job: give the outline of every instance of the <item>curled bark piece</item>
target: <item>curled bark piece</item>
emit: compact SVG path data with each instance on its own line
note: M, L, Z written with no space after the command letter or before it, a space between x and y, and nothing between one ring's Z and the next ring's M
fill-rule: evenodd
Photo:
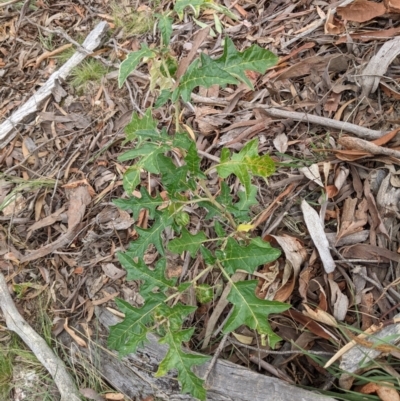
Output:
M385 74L389 66L395 58L399 55L400 51L400 38L397 37L385 43L374 57L372 57L367 66L362 73L362 96L367 96L371 93L375 92L378 86L382 76Z
M63 362L58 358L47 344L44 339L37 334L30 326L20 314L12 300L4 276L0 272L0 307L6 320L7 328L17 334L33 352L37 358L52 376L61 396L61 401L80 401L79 393Z
M366 141L358 138L347 137L339 138L338 143L348 149L355 150L359 150L367 152L373 155L380 155L391 156L396 158L400 158L400 151L398 150L379 146L371 142Z
M325 233L324 228L317 212L303 199L301 206L305 222L311 237L318 251L326 273L328 274L333 272L336 266L334 261L330 253L329 248L329 243Z
M87 55L80 51L77 51L60 69L53 73L44 85L24 104L18 109L7 119L0 125L0 148L4 148L15 136L20 124L27 123L31 120L44 102L55 90L60 81L65 80L73 68L77 66L80 62L84 60ZM98 24L89 34L81 46L90 53L99 46L108 28L108 24L103 21Z

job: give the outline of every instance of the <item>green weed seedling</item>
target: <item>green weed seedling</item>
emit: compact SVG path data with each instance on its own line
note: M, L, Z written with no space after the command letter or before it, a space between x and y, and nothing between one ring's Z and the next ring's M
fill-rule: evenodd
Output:
M136 220L143 209L147 210L151 226L147 229L135 227L139 238L129 244L127 251L118 253L119 260L127 272L127 280L141 280L140 293L144 300L142 307L135 307L120 298L115 301L125 316L123 322L111 327L108 343L109 347L118 350L121 356L134 352L147 341L147 334L151 332L159 334L160 342L169 345L169 350L159 366L156 376L161 376L172 370L177 370L182 391L202 400L206 399L205 382L192 371L193 366L205 363L210 357L184 351L182 345L189 342L196 328L185 325L186 318L197 309L182 303L182 296L189 287L194 288L199 300L208 302L217 296L212 285L205 287L201 279L214 269L219 271L224 280L232 288L227 298L231 305L231 313L223 328L223 334L230 333L243 324L258 332L264 342L274 347L280 340L268 323L268 315L287 310L291 305L259 299L255 294L257 280L233 282L232 277L238 269L252 275L259 266L277 259L281 253L259 237L254 237L250 207L257 204L257 187L251 183L254 176L266 179L275 171L274 161L267 155L258 155L258 140L249 141L237 154L223 148L219 162L207 170L203 169L195 143L187 133L181 131L177 117L174 132L167 132L166 128L159 129L150 107L142 117L135 113L126 128L126 142L135 141L135 146L120 156L119 161L135 161L124 174L122 183L128 196L140 186L141 197L115 200L115 204L122 209L131 211ZM163 44L160 49L151 49L144 44L139 51L131 53L121 65L119 73L119 85L122 86L127 77L142 61L151 63L158 61L162 67L158 77L152 77L154 90L160 93L156 107L169 101L173 103L178 117L180 100L189 101L192 91L199 86L209 87L215 84L223 86L244 82L252 87L245 73L249 70L263 73L277 62L277 57L269 51L254 45L242 52L237 51L232 41L226 37L222 56L214 59L204 54L194 60L180 79L176 79L168 48L172 29L172 21L169 17L159 16L158 24ZM168 266L167 253L181 255L187 252L193 258L201 258L203 269L191 280L179 282L175 279L166 277L165 272ZM145 173L158 175L165 196L149 193L141 183ZM151 269L145 263L145 257L150 245L158 251L159 259ZM204 215L202 220L207 229L189 230L194 214ZM236 196L232 196L228 182L235 175L243 186ZM217 194L208 177L216 172L221 180ZM165 233L171 238L171 229L176 237L168 242Z

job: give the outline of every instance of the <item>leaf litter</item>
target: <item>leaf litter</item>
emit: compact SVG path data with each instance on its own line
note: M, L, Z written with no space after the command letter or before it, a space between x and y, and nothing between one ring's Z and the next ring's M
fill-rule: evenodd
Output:
M226 342L220 356L256 369L261 361L277 367L296 384L327 390L330 372L322 367L330 357L317 352L335 353L350 343L376 351L380 369L390 365L388 354L396 359L395 339L374 340L368 329L378 325L393 327L400 299L397 284L399 277L399 162L398 107L395 96L398 81L397 46L398 21L388 18L400 12L395 3L358 0L334 7L325 3L304 2L298 5L283 1L266 3L231 2L228 8L236 17L199 9L197 17L187 8L180 19L173 22L171 46L178 61L177 78L181 80L186 106L180 119L194 134L206 167L217 161L228 177L232 173L231 189L238 197L242 186L257 185L258 206L253 206L254 226L284 251L275 265L260 257L258 274L235 291L247 291L261 310L263 299L286 301L292 308L247 323L253 329L261 320L282 338L277 353L251 355L251 346L270 352L253 331L236 325L239 293L227 291L226 283L218 299L201 307L202 314L194 314L197 343L190 346L211 354L223 321L235 329L236 342ZM123 30L111 30L111 36L95 54L96 60L111 70L98 82L89 80L85 89L72 87L67 79L32 121L23 121L19 135L1 149L1 250L4 262L1 266L12 286L41 283L53 287L51 312L53 319L64 319L64 326L83 317L94 324L92 303L115 307L113 299L118 292L128 305L140 304L138 285L120 266L116 251L127 249L134 253L148 233L148 221L154 221L153 212L164 204L157 181L157 165L153 177L145 177L138 167L131 171L129 178L141 184L141 196L149 195L150 213L124 205L125 153L123 115L129 123L132 109L142 116L157 95L150 90L150 70L138 63L139 69L118 84L115 72L127 52L142 49L150 59L159 38L151 32L133 37ZM99 11L94 14L89 5L70 3L65 7L57 3L50 9L38 2L38 10L28 9L28 19L19 19L17 5L0 5L3 22L0 33L0 118L3 123L62 63L60 56L71 44L66 37L86 36L94 25L96 16L114 24L112 8L93 1ZM265 74L244 69L234 70L235 80L225 71L225 59L239 57L236 48L250 55L259 47L268 49L280 58ZM245 151L253 146L254 170L258 155L269 155L277 166L269 180L250 183L246 172L239 167ZM226 86L216 85L216 72L196 83L190 82L190 61L200 52L202 57L198 70L214 60ZM335 384L363 394L375 392L384 401L392 386L351 384L343 378ZM204 239L190 230L181 234L193 238L191 249L181 249L180 236L170 238L169 248L194 255ZM18 301L34 320L35 286L28 287ZM157 109L157 121L167 128L171 123L171 105L165 104ZM165 238L153 232L155 247L147 249L146 258L155 261ZM177 261L189 275L198 262L188 258ZM286 361L280 361L287 350L297 350L296 343L304 350ZM363 375L360 357L354 356L351 371ZM243 280L250 268L245 262L233 273ZM227 40L221 42L213 14L218 16ZM394 346L385 352L376 347L383 341ZM214 286L219 280L210 273L204 281ZM134 212L132 217L110 203L118 198L117 207ZM141 117L142 129L157 129L157 123L150 128ZM162 230L170 222L155 220ZM235 307L227 311L228 294ZM29 20L52 31L41 30ZM364 343L352 338L366 336ZM253 93L240 80L255 88ZM216 193L220 184L215 180Z

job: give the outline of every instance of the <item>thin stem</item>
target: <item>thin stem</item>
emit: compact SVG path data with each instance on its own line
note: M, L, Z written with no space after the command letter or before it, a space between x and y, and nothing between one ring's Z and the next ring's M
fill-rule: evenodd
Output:
M236 230L237 226L235 221L232 215L227 211L225 207L215 200L214 196L211 193L207 187L204 181L200 179L199 182L200 186L206 195L209 201L221 211L223 215L225 215L229 221L229 222L234 230Z

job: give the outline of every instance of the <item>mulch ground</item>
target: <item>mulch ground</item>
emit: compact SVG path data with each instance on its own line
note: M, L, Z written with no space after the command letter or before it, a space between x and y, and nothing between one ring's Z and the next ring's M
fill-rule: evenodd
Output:
M226 33L241 51L256 43L280 56L279 64L264 75L248 75L256 87L199 88L182 114L182 122L193 128L206 163L218 156L223 146L238 151L251 138L259 137L261 153L269 153L278 164L276 173L265 183L259 183L259 204L253 213L266 212L259 233L286 251L279 261L272 287L260 278L260 294L292 304L292 309L283 315L271 317L271 326L283 339L279 351L308 350L310 354L257 354L253 348L261 347L255 334L244 328L227 343L220 356L258 370L261 360L274 368L273 374L291 383L339 392L337 380L321 365L358 334L375 324L390 321L398 312L400 302L399 281L399 219L400 183L398 170L400 137L397 133L399 91L398 45L391 49L391 60L383 59L379 63L388 65L370 89L363 73L381 47L391 41L400 27L396 10L392 9L361 22L354 21L351 14L328 13L330 6L325 2L300 1L296 3L277 0L270 2L225 2L238 17L237 22L219 14ZM0 267L17 297L16 302L28 321L35 325L38 298L44 294L49 298L48 312L53 320L54 336L62 332L65 321L94 323L94 306L114 307L113 298L117 296L135 304L139 303L137 284L125 280L125 272L117 261L116 252L126 248L135 235L134 222L129 214L116 208L112 200L125 196L121 178L128 165L116 159L131 145L123 143L124 129L134 110L146 110L157 97L150 89L150 73L144 64L119 90L116 79L118 65L128 52L139 48L139 44L157 45L160 41L153 28L140 35L118 25L114 6L108 1L45 2L40 1L0 5L0 122L4 121L34 93L64 61L60 55L74 46L63 36L55 33L60 30L80 42L101 19L110 22L108 38L96 53L104 61L105 76L99 81L72 86L73 77L62 83L65 93L58 102L52 96L32 120L16 128L19 134L0 150ZM313 235L300 206L302 198L312 203L323 219L336 269L328 275L311 239ZM171 47L179 61L186 55L199 28L189 10L182 21L175 21ZM152 13L172 8L168 1L158 5L125 1L119 5L127 13ZM213 305L206 305L195 316L197 330L193 350L201 343ZM221 36L217 33L204 39L200 49L212 56L222 54ZM320 124L297 120L288 114L278 117L269 115L268 107L320 117ZM325 119L351 123L362 128L359 136L325 126ZM173 112L166 108L158 111L160 126L171 126ZM399 374L384 355L379 366L396 378ZM205 9L198 19L214 28L213 11ZM90 185L90 199L81 200L75 189L80 185ZM363 129L391 134L373 143ZM67 225L69 216L75 213L79 222L71 236ZM394 346L389 352L396 359L399 355ZM218 344L214 344L205 351L212 354ZM260 273L271 273L271 266L266 266ZM376 78L376 69L369 74Z

